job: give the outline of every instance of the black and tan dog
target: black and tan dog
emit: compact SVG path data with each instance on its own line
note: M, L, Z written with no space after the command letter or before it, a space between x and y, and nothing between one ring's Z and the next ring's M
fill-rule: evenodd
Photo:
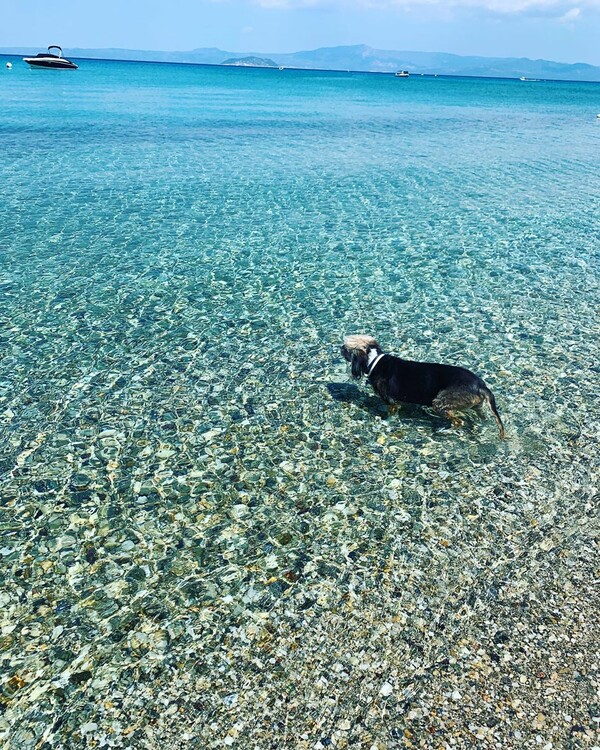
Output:
M494 395L481 378L465 368L436 363L409 361L383 352L375 339L365 335L351 335L344 338L342 353L347 362L351 363L353 377L359 379L365 374L378 395L387 403L391 411L395 405L404 403L417 404L433 407L436 411L450 420L453 426L460 426L462 422L455 412L478 406L484 402L488 403L498 424L501 439L505 437L505 430L496 407Z

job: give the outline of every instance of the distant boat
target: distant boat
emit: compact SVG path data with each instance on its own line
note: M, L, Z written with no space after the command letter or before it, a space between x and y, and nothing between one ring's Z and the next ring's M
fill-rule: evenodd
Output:
M526 78L528 77L522 76L518 79L521 81L532 82L539 82L540 79Z
M33 57L26 57L22 60L32 67L39 68L62 69L75 69L79 68L76 64L67 59L62 56L62 48L57 45L49 45L47 53L40 53ZM57 55L50 52L53 49L57 49L60 54Z
M12 61L11 63L10 61L6 63L6 68L8 69L12 69Z
M409 71L403 70L404 71L399 71L395 73L395 77L409 77Z

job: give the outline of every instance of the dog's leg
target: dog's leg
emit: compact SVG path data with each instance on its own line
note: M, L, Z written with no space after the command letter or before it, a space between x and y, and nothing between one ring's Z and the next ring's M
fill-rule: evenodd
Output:
M465 423L455 412L460 411L477 406L482 402L483 398L479 394L459 389L448 389L439 392L433 401L432 406L437 412L448 419L455 428L461 426Z
M387 406L388 416L393 416L400 410L401 406L399 403L388 403Z

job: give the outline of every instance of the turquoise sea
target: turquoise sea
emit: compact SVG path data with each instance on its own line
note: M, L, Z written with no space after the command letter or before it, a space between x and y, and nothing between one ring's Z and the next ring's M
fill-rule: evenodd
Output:
M4 748L292 748L517 747L585 747L598 723L597 673L585 667L598 659L598 530L600 163L600 84L431 77L83 61L76 72L32 71L17 58L11 71L0 59L0 735ZM385 350L409 358L461 364L480 374L494 391L509 439L500 442L492 415L470 415L460 430L418 406L391 416L365 383L353 383L338 349L346 333L374 334Z

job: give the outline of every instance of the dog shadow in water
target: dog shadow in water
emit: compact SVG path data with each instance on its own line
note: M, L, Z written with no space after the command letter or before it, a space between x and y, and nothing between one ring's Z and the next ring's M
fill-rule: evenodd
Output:
M387 408L380 398L366 392L353 383L328 383L327 388L333 400L340 402L353 403L364 410L383 419L387 418Z
M427 408L414 404L402 404L394 413L390 413L387 406L379 397L360 388L354 383L327 383L327 388L332 399L339 402L352 403L366 412L383 420L394 420L400 429L403 422L418 425L428 426L433 433L443 432L456 429L450 427L449 421ZM473 414L463 416L465 420L464 428L471 432L475 426L475 422L484 420L479 410L472 410Z

